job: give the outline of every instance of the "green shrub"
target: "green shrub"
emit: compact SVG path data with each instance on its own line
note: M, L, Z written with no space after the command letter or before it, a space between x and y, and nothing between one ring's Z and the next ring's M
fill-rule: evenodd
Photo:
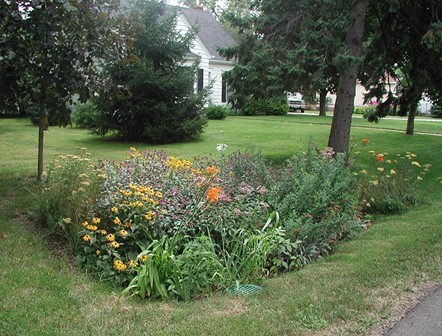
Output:
M432 105L432 106L430 110L431 114L431 116L434 118L442 118L442 107L440 105L436 104Z
M220 120L224 119L231 114L231 111L229 107L218 105L213 105L206 107L203 111L209 120Z
M97 127L93 130L95 134L104 136L109 133L114 133L125 140L145 142L153 144L170 143L197 139L202 133L207 123L207 118L202 112L210 87L206 87L197 93L194 92L194 83L198 65L196 61L192 66L183 66L183 62L187 56L190 44L194 37L193 31L189 31L185 36L175 31L175 19L171 12L166 20L164 3L149 1L139 3L135 10L140 11L131 17L137 18L135 24L144 29L138 29L132 43L130 57L107 63L102 70L107 77L108 86L99 93L94 102L97 106Z
M76 103L73 108L71 115L71 121L76 127L90 129L94 129L97 125L97 117L96 108L92 101L88 101L85 103Z
M354 110L354 114L359 114L363 116L363 118L371 120L370 117L370 116L375 114L376 112L376 106L374 105L370 105L368 106L360 106L355 108Z
M284 101L277 101L270 99L262 99L248 98L244 106L241 111L241 114L248 116L267 115L286 115L289 110L288 104Z
M269 192L268 201L272 208L280 214L282 226L287 230L288 234L303 241L313 257L321 253L326 253L336 241L345 237L361 225L357 213L358 196L356 180L344 157L340 155L334 156L333 149L327 148L319 153L311 147L305 154L292 157L280 172L279 177Z

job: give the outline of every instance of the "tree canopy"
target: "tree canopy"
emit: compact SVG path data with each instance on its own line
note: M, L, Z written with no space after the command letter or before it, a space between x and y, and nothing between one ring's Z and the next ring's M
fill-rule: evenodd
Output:
M176 15L165 11L164 4L154 1L136 1L127 15L130 25L128 34L134 37L128 48L124 58L115 60L108 59L104 65L103 70L108 82L95 99L98 117L94 132L100 136L114 131L125 140L134 140L152 143L167 143L194 139L200 135L207 122L202 110L207 96L207 88L194 94L194 83L198 61L191 66L184 64L194 37L193 31L183 35L175 29Z
M1 2L1 21L2 33L0 41L0 67L3 71L1 85L7 85L9 89L1 92L2 107L27 109L31 103L38 107L39 127L38 178L43 173L43 134L48 114L54 119L56 124L65 125L69 122L69 113L67 104L75 93L83 100L95 89L97 69L95 59L111 46L117 48L119 36L117 26L111 29L110 21L116 20L116 9L119 1L92 0L80 1L72 0L20 1L13 0Z

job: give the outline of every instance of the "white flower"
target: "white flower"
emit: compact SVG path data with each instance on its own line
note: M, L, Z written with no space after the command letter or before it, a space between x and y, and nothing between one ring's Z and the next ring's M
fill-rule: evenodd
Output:
M217 144L216 149L217 151L222 152L226 151L227 147L227 145L225 144Z

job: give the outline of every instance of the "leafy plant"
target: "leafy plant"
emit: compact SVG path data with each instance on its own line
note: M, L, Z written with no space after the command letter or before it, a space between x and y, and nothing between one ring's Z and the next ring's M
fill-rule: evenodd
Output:
M220 120L224 119L231 114L231 109L225 106L215 105L211 105L207 107L202 111L208 116L206 117L210 120Z
M363 211L367 213L392 214L404 212L407 206L417 201L417 184L422 181L432 165L419 163L416 154L408 152L404 155L398 154L394 156L384 153L369 151L368 153L371 157L367 169L363 169L359 171L359 183L361 191L361 206Z
M78 238L78 232L81 228L80 223L95 210L96 199L100 190L100 181L105 177L100 170L96 170L92 162L89 158L85 148L81 148L78 155L58 155L52 162L48 171L43 174L40 191L36 196L35 202L34 213L39 223L48 229L50 233L59 236L66 240L73 251L77 249L79 243Z
M85 103L77 102L73 107L71 115L71 121L76 126L80 128L92 129L98 125L96 121L97 117L96 107L92 101L89 100Z

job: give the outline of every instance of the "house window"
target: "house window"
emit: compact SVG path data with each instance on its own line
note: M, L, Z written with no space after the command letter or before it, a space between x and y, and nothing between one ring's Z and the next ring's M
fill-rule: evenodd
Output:
M228 97L228 89L226 77L225 73L223 73L222 76L221 100L223 103L227 103Z
M198 68L197 85L197 91L199 92L203 90L204 84L204 70L200 68L199 70Z

